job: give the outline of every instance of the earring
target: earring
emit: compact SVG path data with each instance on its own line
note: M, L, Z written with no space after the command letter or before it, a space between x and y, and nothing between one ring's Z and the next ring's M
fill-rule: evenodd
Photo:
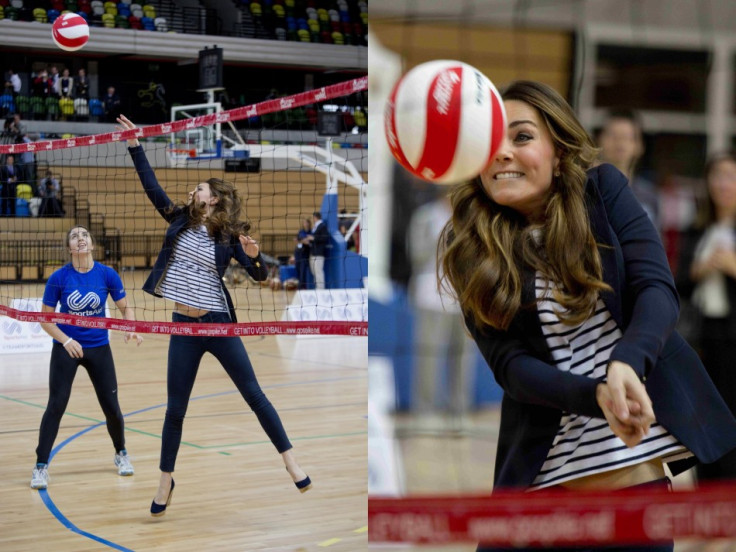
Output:
M554 177L559 178L561 176L561 172L557 168L554 172Z

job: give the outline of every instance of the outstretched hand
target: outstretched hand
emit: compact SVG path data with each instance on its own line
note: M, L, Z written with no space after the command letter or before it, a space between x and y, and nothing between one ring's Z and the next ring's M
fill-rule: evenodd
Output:
M143 336L135 332L126 332L124 335L124 342L127 344L131 339L135 339L136 341L137 346L141 346L140 345L143 341Z
M132 130L137 128L135 124L131 122L128 118L121 114L117 119L120 129L124 131L128 130ZM141 144L136 137L127 141L129 147L135 147Z
M248 236L240 235L239 240L244 251L249 257L254 258L258 256L260 251L259 247L256 241L252 237Z

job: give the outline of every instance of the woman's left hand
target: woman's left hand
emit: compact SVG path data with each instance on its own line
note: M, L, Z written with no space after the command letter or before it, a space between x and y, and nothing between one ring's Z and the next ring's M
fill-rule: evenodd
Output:
M133 332L126 332L124 335L124 342L127 344L131 339L135 339L137 343L137 346L141 346L140 345L143 341L143 336L137 333Z
M258 257L260 251L259 247L257 243L252 237L248 236L240 235L239 240L241 244L246 255L252 258Z
M607 369L607 383L611 396L611 402L609 407L619 421L627 425L638 427L642 430L644 435L648 433L650 426L655 420L652 404L645 387L632 367L624 362L612 361ZM629 407L629 401L633 401L640 406L640 410L634 413Z

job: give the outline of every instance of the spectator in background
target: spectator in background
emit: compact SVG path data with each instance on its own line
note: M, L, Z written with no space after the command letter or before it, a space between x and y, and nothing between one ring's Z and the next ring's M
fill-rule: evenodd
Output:
M58 89L60 76L58 68L55 65L50 67L49 80L50 89L49 94L54 97L58 98L59 94Z
M731 411L736 415L736 372L733 366L733 360L736 356L736 252L736 153L724 153L712 157L707 163L705 169L707 196L700 218L684 238L677 273L678 290L684 299L690 297L695 311L687 318L700 320L693 328L692 340L697 346L706 369ZM724 479L736 479L736 449L711 464L701 464L697 466L698 480Z
M11 140L17 143L21 141L26 132L25 126L22 122L20 113L14 113L12 118L8 124L6 130L8 136L10 136Z
M5 83L5 92L14 96L20 95L22 84L19 75L15 73L12 68L8 69L6 78Z
M22 181L30 185L32 192L36 189L36 168L35 155L33 151L26 151L19 154L18 167L18 175L19 181ZM25 144L32 143L32 140L25 134L23 134L18 141L18 143Z
M440 197L421 206L413 214L410 220L407 245L412 267L409 291L415 319L413 377L412 410L414 414L411 429L418 431L445 431L458 432L465 430L469 401L469 382L472 365L472 345L466 332L460 310L456 301L438 290L436 253L438 240L443 227L450 219L453 212L446 192ZM439 412L446 413L445 417L438 416Z
M309 265L315 280L315 289L325 289L326 278L325 277L325 259L328 249L331 247L329 230L323 220L320 212L316 211L313 214L313 224L312 233L308 238L310 242L310 250Z
M310 271L309 267L310 247L311 242L310 238L312 230L312 224L309 218L302 219L302 227L299 231L296 240L297 243L295 248L294 255L295 266L297 273L300 289L307 289L308 275Z
M50 170L46 170L45 177L38 183L38 196L42 199L38 215L42 217L60 217L65 215L61 203L61 189L59 181L55 178Z
M610 112L598 136L598 145L600 149L600 161L612 164L622 172L627 178L633 193L658 230L660 229L659 212L659 199L655 184L637 173L637 164L644 152L644 145L642 125L639 116L635 111L627 109L619 109Z
M78 74L75 78L73 87L75 94L76 98L82 98L89 101L89 88L90 84L89 79L84 68L79 68Z
M18 169L14 164L15 159L13 155L7 155L6 160L6 164L0 167L0 182L2 185L2 189L0 193L0 216L15 216L15 211L18 177Z
M60 76L56 82L55 86L55 90L57 95L62 98L73 98L74 79L70 75L69 70L65 68Z
M121 101L119 95L118 95L114 86L109 86L107 90L106 94L103 98L103 102L105 110L105 117L108 122L115 122L120 114Z
M50 95L51 88L52 86L52 82L46 69L41 69L36 75L33 80L33 95L40 97L44 99Z
M352 234L346 241L346 250L354 252L356 251L356 245L355 240ZM344 239L347 235L347 232L349 228L349 224L345 221L341 221L339 225L339 230Z

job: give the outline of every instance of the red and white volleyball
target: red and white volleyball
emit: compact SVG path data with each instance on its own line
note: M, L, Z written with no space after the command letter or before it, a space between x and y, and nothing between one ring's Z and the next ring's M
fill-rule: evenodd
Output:
M463 62L448 60L437 60L418 65L401 77L392 90L384 114L385 132L392 154L405 168L420 178L440 184L451 184L472 179L477 176L489 165L505 134L506 116L501 96L488 78L475 68Z
M67 13L59 16L54 22L52 28L52 37L56 45L60 48L67 51L75 51L81 49L87 42L89 38L89 28L87 23L84 18L74 13Z

